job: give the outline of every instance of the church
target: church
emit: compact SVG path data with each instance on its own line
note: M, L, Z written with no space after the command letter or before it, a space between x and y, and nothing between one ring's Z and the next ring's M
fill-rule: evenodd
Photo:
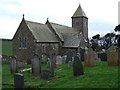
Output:
M44 55L48 57L50 56L48 55L54 52L55 55L65 55L69 52L78 53L80 52L80 48L84 48L87 47L88 33L88 19L85 13L80 5L79 5L77 9L71 18L72 20L72 25L71 27L51 22L47 19L46 23L44 24L32 21L26 20L25 21L24 15L21 22L12 40L13 42L13 54L19 61L28 62L32 59L34 54L36 54L40 56L40 57Z

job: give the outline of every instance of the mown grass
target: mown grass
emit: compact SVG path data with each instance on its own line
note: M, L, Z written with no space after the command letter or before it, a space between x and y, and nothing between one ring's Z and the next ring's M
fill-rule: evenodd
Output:
M107 62L100 62L96 61L96 65L93 67L88 67L84 66L84 75L78 76L73 76L73 72L72 68L68 68L68 65L64 63L64 64L56 66L58 67L56 68L55 69L55 77L52 77L48 80L41 80L39 76L36 76L29 72L19 72L24 75L25 87L28 88L118 88L118 66L113 66L109 67L107 64ZM10 86L14 84L13 76L10 72L9 70L8 63L6 60L4 63L3 61L2 71L3 69L3 75L2 73L3 84L7 84L2 86L4 87L3 88L13 87L14 86ZM47 66L45 65L41 66L45 69ZM29 65L25 67L31 67L31 65ZM48 67L47 69L49 69ZM10 85L7 85L8 84Z

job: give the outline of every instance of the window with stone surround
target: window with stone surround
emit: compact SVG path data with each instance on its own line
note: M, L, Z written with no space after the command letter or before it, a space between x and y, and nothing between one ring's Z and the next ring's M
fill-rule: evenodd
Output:
M19 40L20 44L19 42L19 47L22 48L26 48L26 37L20 37Z

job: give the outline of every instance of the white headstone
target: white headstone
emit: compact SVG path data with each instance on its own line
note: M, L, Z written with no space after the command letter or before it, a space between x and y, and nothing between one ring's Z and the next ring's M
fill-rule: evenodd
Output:
M60 56L56 56L56 58L57 64L61 65L62 63L62 57Z

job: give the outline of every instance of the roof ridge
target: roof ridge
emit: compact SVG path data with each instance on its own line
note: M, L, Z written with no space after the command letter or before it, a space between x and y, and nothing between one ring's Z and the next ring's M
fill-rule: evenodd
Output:
M65 25L60 24L51 22L49 23L54 24L61 26L68 27L68 28L72 28L72 27Z
M41 23L33 21L28 20L24 20L27 22L39 24L46 25L46 24Z

